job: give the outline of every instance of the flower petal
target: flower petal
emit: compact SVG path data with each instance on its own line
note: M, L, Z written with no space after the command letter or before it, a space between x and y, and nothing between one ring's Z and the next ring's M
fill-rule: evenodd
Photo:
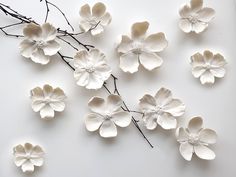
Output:
M169 103L172 99L172 94L170 90L165 88L160 88L162 89L159 89L155 96L156 101L157 105L158 106L162 107Z
M131 40L128 36L124 35L122 35L122 38L120 43L117 48L118 53L128 53L132 48L132 44L133 40Z
M60 112L64 111L65 107L65 103L61 101L56 101L58 102L53 102L49 103L49 104L54 111Z
M148 94L145 95L141 98L139 102L139 106L142 112L144 112L155 109L156 105L156 101L154 97Z
M91 29L91 34L94 36L101 34L104 30L104 27L100 24L98 24L95 28L91 27L94 29Z
M94 73L89 74L89 78L88 82L86 86L87 89L99 89L103 86L104 80L100 77L100 73L99 75L94 72Z
M81 51L78 51L74 57L74 65L76 68L80 67L78 68L83 68L87 66L89 59L88 61L89 56L88 51L84 50L79 50Z
M32 101L32 105L31 105L34 112L37 112L41 110L46 104L44 101L38 100L34 100L36 101Z
M149 23L146 21L142 22L140 22L133 24L131 30L132 38L137 38L141 37L145 35L147 30L149 26Z
M180 29L184 32L186 33L190 33L192 30L192 26L191 21L190 23L188 19L180 19L179 24Z
M193 24L192 25L192 31L193 31L198 34L202 32L208 27L208 23L202 22L198 22Z
M91 111L96 113L103 114L106 107L106 103L104 99L100 97L93 97L89 100L88 104L88 108L89 107Z
M44 152L42 148L38 145L37 145L33 147L31 154L32 157L42 157L44 154Z
M43 86L43 92L45 97L51 97L51 96L53 92L53 87L47 84Z
M34 40L40 38L40 37L42 34L42 30L40 26L33 23L28 24L23 30L23 32L24 36L25 36L29 38Z
M199 146L194 146L194 150L196 155L200 158L206 160L211 160L215 159L215 155L216 156L214 152L210 149L207 147L203 145L197 145Z
M157 34L153 34L147 37L144 42L145 46L145 47L148 51L155 52L160 52L164 50L168 45L168 43L165 37L165 34L163 33L155 33Z
M99 132L102 137L107 138L113 137L117 136L117 129L114 123L110 120L107 120L103 122L100 128L100 131Z
M176 137L178 142L184 142L188 140L188 134L186 130L184 128L180 127L181 128L177 128L176 133Z
M54 89L52 95L51 93L51 98L58 101L62 101L67 98L66 97L66 96L63 90L58 87Z
M108 96L106 102L106 106L109 112L112 113L117 111L120 110L120 109L122 105L123 101L119 95L116 95L112 94Z
M91 16L91 10L89 5L88 4L84 4L86 5L83 5L80 9L79 13L81 17L86 18L92 17Z
M217 135L215 131L210 129L204 129L200 132L199 137L200 141L204 143L210 144L214 144L216 143Z
M51 56L56 54L61 48L60 44L58 42L54 41L51 41L47 42L45 46L42 47L44 48L42 48L45 54L46 55Z
M201 68L204 64L205 66L205 61L203 55L201 53L197 53L192 56L191 57L191 65L194 67L200 66Z
M222 67L226 65L227 63L223 56L221 54L217 54L213 56L213 61L212 59L211 65L215 67Z
M113 114L112 115L112 119L111 119L117 126L122 127L126 127L130 125L132 119L132 115L131 117L130 113L122 111L118 111L120 112L117 112Z
M22 157L23 156L24 157L26 153L25 150L24 146L20 145L18 145L14 147L13 150L14 156L21 156Z
M194 150L193 152L193 146L187 142L183 142L185 143L181 143L179 149L180 153L183 157L185 160L190 161L191 161Z
M104 65L96 66L96 71L95 69L94 74L99 75L100 78L104 81L106 81L111 75L112 70L111 70L110 66L106 65L108 64L102 64Z
M180 17L184 18L188 18L191 13L191 9L188 5L184 5L179 9L179 13Z
M157 126L157 118L156 114L150 113L146 113L143 118L145 125L148 130L154 130Z
M31 158L30 161L34 166L38 166L38 167L42 166L44 162L43 158Z
M106 11L106 7L103 3L99 2L95 4L92 9L92 15L98 17L102 17L100 16L104 15L105 11Z
M34 146L30 143L26 143L25 142L24 147L26 154L31 153L33 149Z
M188 124L188 129L190 133L200 133L198 132L202 129L203 123L203 121L201 117L195 117L191 119Z
M164 129L175 129L177 125L177 123L176 119L169 114L168 113L164 113L164 114L158 116L157 123Z
M206 52L205 50L203 55L204 57L205 63L207 63L211 64L211 63L213 60L214 56L212 52L208 50L206 50Z
M50 57L46 55L45 54L43 50L42 49L38 49L34 51L31 56L31 60L35 62L36 63L38 63L44 65L48 64L50 60Z
M192 73L195 78L199 78L206 70L206 68L201 66L196 66L198 67L193 67L192 69Z
M89 80L89 73L85 71L81 71L81 70L77 68L74 73L74 77L76 81L77 85L82 86L86 86L88 84Z
M213 84L215 81L214 75L209 71L204 72L201 76L200 79L200 80L202 84Z
M206 8L201 9L198 13L198 20L202 21L203 22L209 22L214 18L215 14L215 13L214 9L205 7Z
M85 125L87 130L92 132L98 130L102 123L103 123L104 119L101 115L93 113L91 113L87 115L85 119Z
M92 26L89 21L85 20L81 20L80 23L80 25L79 26L82 31L87 32L92 28Z
M49 23L46 23L42 25L42 36L46 42L54 40L56 38L57 32L56 28Z
M139 63L138 56L135 54L131 52L124 54L120 56L120 68L125 72L134 73L138 71Z
M167 103L163 109L164 111L169 113L173 116L177 117L183 115L185 111L185 104L183 103L178 99L172 99L168 104Z
M24 164L27 160L26 158L21 156L18 156L14 158L14 162L17 167L19 167Z
M41 118L50 119L54 117L54 111L51 106L47 105L45 106L40 110L40 114Z
M32 54L36 49L36 46L34 41L27 39L26 39L21 42L19 48L20 46L20 51L21 55L27 58L30 58Z
M110 13L106 12L108 13L106 13L101 17L100 22L101 25L106 26L111 23L112 17L111 17Z
M21 168L23 172L29 172L30 173L34 171L34 166L29 160L25 162L21 167Z
M146 52L142 52L139 56L140 63L148 70L150 71L161 66L163 62L162 58L157 55L158 54Z
M195 12L200 10L201 8L202 10L203 4L203 0L191 0L190 3L190 4L192 11L194 11Z
M43 90L39 87L37 87L31 90L31 96L33 100L43 100L44 99L44 95Z
M223 78L225 76L226 70L223 68L213 68L211 69L210 70L211 74L215 77L219 78Z
M106 60L105 61L105 57L104 53L101 52L97 49L91 49L89 52L89 56L90 60L94 63L95 66L99 65L97 66L104 64Z

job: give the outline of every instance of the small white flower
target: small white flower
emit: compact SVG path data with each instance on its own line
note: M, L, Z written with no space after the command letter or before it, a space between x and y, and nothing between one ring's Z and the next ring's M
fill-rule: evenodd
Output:
M163 62L162 58L157 54L162 51L167 47L168 43L165 37L164 33L158 33L152 34L147 37L146 36L146 31L148 30L149 24L148 22L140 22L132 25L131 34L131 39L128 35L123 35L120 43L117 48L117 51L120 55L120 68L125 72L134 73L138 71L139 63L144 66L147 70L152 70L156 68L161 66Z
M223 56L219 54L217 54L213 55L213 53L207 50L208 51L204 51L203 55L199 53L194 54L191 58L192 72L192 73L195 78L199 78L200 77L201 84L213 84L215 81L215 77L218 78L223 78L225 75L226 71L224 67L227 64Z
M33 62L38 63L44 65L49 63L50 59L50 57L56 54L61 48L60 44L57 42L55 40L57 32L56 28L51 25L52 24L46 23L41 26L37 25L33 23L30 23L24 28L23 33L26 39L23 40L20 44L20 49L21 55L27 58L30 58Z
M186 33L194 32L198 34L199 33L203 32L208 26L208 23L214 18L215 14L215 13L214 9L206 7L203 8L203 0L191 0L189 6L188 4L181 7L179 11L179 12L181 18L179 24L180 29Z
M66 98L64 91L58 87L54 89L49 85L44 85L43 89L39 87L37 87L31 90L32 108L35 112L40 112L40 114L41 118L46 119L50 119L54 118L54 111L60 112L64 111L65 107L65 105L64 101Z
M112 19L110 13L106 12L106 7L103 3L99 2L92 7L92 13L90 6L87 4L81 7L80 11L80 15L82 18L82 20L80 22L80 27L83 31L87 32L90 31L93 36L97 35L102 33L107 25L109 25Z
M90 51L82 50L78 52L77 53L74 58L74 63L75 69L74 76L78 85L81 86L85 87L88 89L97 89L101 88L105 81L110 77L111 73L111 69L109 65L108 65L104 54L102 53L97 49L91 49Z
M91 113L86 116L85 123L87 130L92 132L98 130L99 128L99 132L102 137L107 138L113 137L117 136L117 130L116 125L120 127L126 127L130 125L132 117L131 117L130 113L126 112L121 109L122 101L121 97L113 94L108 96L106 100L102 98L98 97L94 97L89 101L88 105L92 113Z
M208 148L209 145L217 143L216 142L217 136L215 131L210 129L206 129L202 128L203 122L202 118L200 117L195 117L190 120L188 124L188 128L185 128L181 127L177 129L176 134L177 140L180 144L180 146L179 150L184 159L191 162L192 156L194 153L200 158L206 160L211 160L215 159L215 154L212 150Z
M17 167L21 167L22 171L28 173L32 173L34 170L34 166L35 166L39 167L43 165L44 159L43 161L44 152L42 148L38 145L33 146L33 145L29 143L25 143L24 145L19 144L13 148L14 162Z
M164 129L175 129L177 125L176 117L178 117L184 114L185 110L185 105L178 99L174 99L173 100L171 91L165 88L161 88L156 94L154 97L150 95L147 94L143 96L144 97L140 99L139 106L141 110L144 114L143 119L145 123L147 129L152 130L156 128L158 124Z

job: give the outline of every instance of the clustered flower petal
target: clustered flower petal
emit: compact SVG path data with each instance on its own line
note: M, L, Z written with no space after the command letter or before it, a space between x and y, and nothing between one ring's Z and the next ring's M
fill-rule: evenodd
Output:
M194 54L191 58L192 72L193 76L196 78L200 78L201 84L214 84L215 80L215 76L217 78L223 78L225 75L226 71L224 67L227 64L225 59L224 58L221 54L215 54L215 55L210 51L206 50L208 51L204 51L203 55L199 53Z
M55 110L56 112L60 112L64 111L65 107L65 103L64 102L66 98L66 96L63 90L59 88L58 87L54 89L52 86L48 85L44 85L43 89L39 87L37 87L31 90L32 108L35 112L40 112L40 114L41 118L46 119L50 119L54 118Z
M41 26L37 25L33 23L30 23L24 28L23 33L26 39L23 40L20 44L20 51L21 55L27 58L30 58L33 62L38 63L44 65L49 63L50 59L50 57L56 54L61 48L60 44L55 40L57 33L57 31L55 27L48 23L46 23Z
M117 136L117 130L116 126L122 127L126 127L130 125L132 118L130 114L131 113L126 112L121 109L122 103L123 102L120 96L112 94L108 96L106 100L102 98L98 97L94 97L89 101L88 105L92 113L91 113L86 116L85 123L87 130L93 132L93 131L97 131L99 129L100 136L105 137L103 138L108 138Z
M148 30L149 24L148 22L140 22L132 25L131 34L131 39L128 35L123 35L120 43L117 48L117 51L120 55L120 68L125 72L133 73L137 72L140 64L144 66L147 70L152 70L156 68L161 66L163 62L162 58L157 54L162 51L167 47L168 43L165 37L164 33L158 33L152 34L146 37L146 31Z
M82 20L80 22L80 28L85 32L86 32L90 31L93 36L101 34L104 30L107 25L109 25L112 19L110 13L106 12L106 7L103 3L99 2L92 7L92 13L90 6L87 4L81 7L80 11L80 15L82 18Z
M178 117L184 114L185 110L185 105L178 99L176 99L172 98L172 94L171 91L165 88L161 88L154 97L148 94L144 95L140 100L139 105L140 109L143 113L144 114L143 119L145 123L147 129L152 130L156 128L158 124L159 125L164 129L175 129L177 125L176 117Z
M195 117L190 120L188 124L188 128L185 128L181 127L177 129L176 134L177 140L180 144L180 146L179 150L184 159L190 162L194 153L200 158L206 160L211 160L215 159L215 154L208 146L216 143L217 136L215 131L210 129L205 129L202 127L203 123L203 121L201 117Z
M14 162L17 167L21 167L22 171L27 173L31 173L34 171L35 167L35 166L39 167L43 165L44 159L43 160L44 153L43 149L38 145L35 145L35 146L29 143L25 143L24 145L19 144L13 148Z
M206 7L203 7L203 0L191 0L189 6L188 4L181 7L179 11L180 16L181 18L179 24L180 29L186 33L194 32L198 34L199 33L203 32L208 26L208 23L214 18L215 14L215 13L214 9Z

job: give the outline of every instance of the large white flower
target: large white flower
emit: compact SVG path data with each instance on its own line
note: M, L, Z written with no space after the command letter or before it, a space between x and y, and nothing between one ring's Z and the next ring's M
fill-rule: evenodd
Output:
M78 85L81 86L85 87L88 89L97 89L101 88L105 81L110 77L111 73L111 69L109 65L108 65L104 54L102 53L97 49L91 49L90 51L82 50L77 53L74 58L74 63L75 69L74 76Z
M117 48L117 50L120 55L120 68L125 72L134 73L138 71L139 63L140 63L148 70L152 70L156 68L161 66L163 62L162 58L157 54L162 51L167 47L168 43L165 37L164 33L158 33L152 34L146 37L146 31L148 30L149 24L148 22L139 22L141 23L136 23L132 25L131 34L131 39L128 35L123 35L120 43Z
M117 130L116 125L120 127L125 127L129 126L132 118L130 114L131 113L126 112L121 109L122 101L121 97L113 94L108 96L106 100L102 98L98 97L94 97L89 101L88 105L90 109L93 112L86 116L85 123L87 130L92 132L98 130L99 128L99 132L102 137L106 138L113 137L117 136Z
M203 55L199 53L194 54L191 58L192 72L192 73L195 78L199 78L200 76L200 80L202 84L213 84L215 81L215 77L218 78L223 78L226 72L225 68L224 67L226 64L226 62L224 58L221 54L215 54L215 55L211 52L207 50L208 51L204 51Z
M26 39L23 40L20 44L20 49L21 55L27 58L30 58L33 62L38 63L44 65L50 62L50 57L56 54L61 48L60 44L55 40L57 32L56 28L51 25L52 24L46 23L41 26L37 25L33 23L30 23L24 28L23 33Z
M173 100L171 91L165 88L161 88L156 94L154 97L148 94L144 95L140 100L139 105L140 109L143 113L144 114L143 119L147 128L147 129L152 130L156 128L158 124L164 129L172 129L176 128L177 124L176 117L178 117L184 114L185 110L185 105L178 99L174 99Z
M37 87L31 90L32 108L35 112L40 112L40 114L41 118L46 119L52 119L54 116L54 111L60 112L64 111L65 107L65 105L64 101L66 98L64 91L58 87L54 89L49 85L44 85L43 89L39 87Z
M25 172L32 173L34 170L34 166L35 166L39 167L43 165L44 160L43 159L44 152L40 146L38 145L33 146L33 145L29 143L25 143L24 145L19 144L13 148L14 162L17 167L21 167L22 171Z
M177 129L176 134L177 140L180 144L180 146L179 150L181 154L185 160L189 161L192 159L192 155L195 153L199 158L207 160L211 160L215 159L215 154L212 150L208 148L209 145L217 143L216 142L217 136L215 131L210 129L205 129L202 127L203 121L201 117L195 117L190 120L188 124L188 128L185 128L181 127Z
M200 33L204 31L208 26L208 23L214 18L215 14L215 13L214 9L206 7L203 8L203 0L191 0L189 6L188 4L181 7L179 11L179 13L181 17L179 24L180 29L186 33L194 32L196 33Z
M101 34L104 30L106 26L110 24L112 18L111 17L110 13L106 12L106 7L103 3L99 2L92 7L92 13L90 6L87 4L81 7L80 11L80 15L82 18L82 20L80 22L80 27L83 31L87 32L90 31L92 35L96 35Z

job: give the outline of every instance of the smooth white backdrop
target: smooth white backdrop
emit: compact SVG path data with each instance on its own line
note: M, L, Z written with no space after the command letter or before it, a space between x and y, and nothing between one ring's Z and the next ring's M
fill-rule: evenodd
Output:
M163 86L172 90L175 97L182 99L187 106L186 114L179 119L180 125L184 125L193 116L199 115L203 117L205 126L216 130L219 136L217 144L213 148L217 156L214 161L208 162L195 158L190 162L186 162L180 155L178 150L179 146L174 137L174 131L164 131L159 128L154 131L148 131L142 126L145 133L156 148L151 149L133 125L126 129L119 129L118 137L111 140L104 140L96 133L87 132L84 125L84 116L88 111L87 102L93 95L106 96L106 92L102 89L95 92L76 86L73 76L72 70L68 67L56 56L52 60L48 66L39 66L20 56L18 46L21 39L17 39L4 36L1 32L0 39L1 46L0 81L0 108L1 112L0 135L0 177L21 177L26 176L12 162L12 146L28 141L42 145L46 151L45 160L45 165L30 176L45 177L154 177L171 177L175 176L182 177L236 177L235 163L236 135L235 103L236 77L236 50L235 46L236 32L236 8L234 0L206 0L205 4L215 9L217 13L216 17L210 25L207 31L200 35L184 34L178 27L178 8L188 0L103 0L113 17L113 21L104 34L94 39L87 35L78 38L82 41L94 45L105 53L113 69L113 74L119 77L118 85L123 98L132 110L137 110L138 100L146 93L155 94L158 89ZM131 75L123 73L118 67L119 63L118 57L114 49L116 40L119 35L129 33L131 24L135 21L150 21L150 32L164 32L169 42L169 46L161 55L165 61L162 67L152 72L148 72L141 68L138 73ZM223 54L228 61L226 78L217 81L215 85L211 87L202 86L199 81L191 76L189 61L190 56L196 52L203 52L206 48ZM33 112L30 106L29 91L36 86L41 86L46 83L63 88L68 96L66 112L57 115L55 120L49 121L41 120L38 114ZM35 0L1 0L23 14L33 17L39 23L43 23L45 16L45 4ZM85 3L93 4L97 1L89 0L66 0L50 0L59 6L64 11L75 28L79 32L79 8ZM68 28L61 15L51 7L49 19L56 27ZM1 13L0 18L0 26L14 22ZM62 52L73 57L75 51L65 47ZM12 28L9 32L16 33L21 30Z

